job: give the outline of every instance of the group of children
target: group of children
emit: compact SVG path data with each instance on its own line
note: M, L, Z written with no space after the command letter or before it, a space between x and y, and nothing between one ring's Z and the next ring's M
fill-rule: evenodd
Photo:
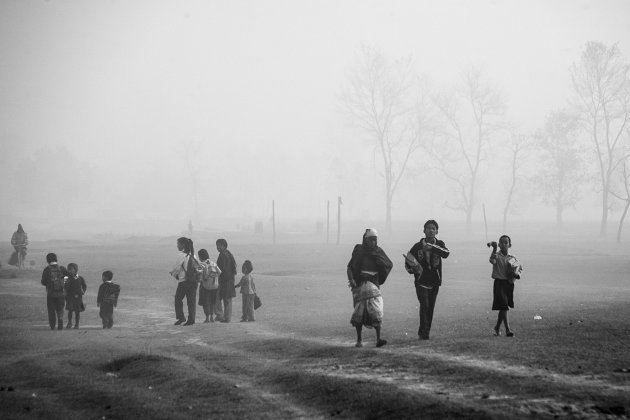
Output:
M72 322L74 314L74 329L79 329L80 315L85 309L83 298L87 288L84 278L78 274L78 264L70 263L66 268L58 264L57 255L49 252L46 257L48 266L42 272L41 284L46 287L47 295L47 305L49 324L51 329L63 330L63 316L64 306L68 313L68 321L66 328L72 328ZM120 289L120 285L113 283L113 273L105 270L102 274L102 283L99 288L97 298L97 305L100 309L99 314L102 320L103 328L113 328L113 310L117 305Z
M235 285L235 277L237 272L235 259L229 250L226 239L218 239L215 244L219 253L216 264L210 260L207 249L200 249L195 256L193 241L189 238L181 237L177 239L177 248L182 254L177 260L170 272L171 276L177 280L178 284L175 295L175 312L176 318L175 325L189 326L195 324L197 290L199 295L198 305L203 307L206 318L205 323L217 321L227 323L231 321L232 309L232 300L236 295L235 289L240 287L242 298L242 315L241 322L250 322L255 321L254 312L254 303L256 299L256 288L251 274L253 270L253 264L248 259L243 263L241 271L243 275L239 283ZM183 312L183 298L187 299L188 319Z

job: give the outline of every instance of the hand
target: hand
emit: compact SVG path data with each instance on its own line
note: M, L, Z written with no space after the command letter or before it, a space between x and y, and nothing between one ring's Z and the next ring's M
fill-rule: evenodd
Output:
M352 279L350 279L348 283L348 286L351 288L355 288L357 287L356 282Z

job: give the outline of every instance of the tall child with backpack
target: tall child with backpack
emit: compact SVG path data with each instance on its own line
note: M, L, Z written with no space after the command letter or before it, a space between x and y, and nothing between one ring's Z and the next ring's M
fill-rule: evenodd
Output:
M170 273L178 282L174 300L176 319L175 325L183 324L189 326L195 324L196 304L197 284L201 279L201 275L202 267L194 252L193 240L185 237L180 237L177 241L177 248L183 255L178 259ZM186 296L188 311L188 319L186 319L183 309L183 300Z
M58 330L63 330L63 314L66 301L65 296L65 285L68 275L66 268L58 264L56 253L48 253L46 259L48 264L42 273L41 284L46 287L47 297L47 306L50 329L54 330L56 325Z

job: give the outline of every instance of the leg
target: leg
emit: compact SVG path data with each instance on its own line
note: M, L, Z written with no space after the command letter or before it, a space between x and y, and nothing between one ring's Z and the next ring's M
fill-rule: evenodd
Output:
M241 322L243 322L247 321L248 314L248 310L247 308L248 304L247 297L249 295L243 294L242 295L242 313Z
M503 321L505 328L507 337L513 337L514 335L514 334L511 330L509 324L508 313L507 309L505 312L504 310L504 316Z
M363 346L362 341L362 326L360 325L355 325L357 338L357 343L356 341L355 347L361 347Z
M175 311L177 321L176 326L186 321L183 311L183 299L185 296L185 292L186 292L184 283L183 281L178 283L174 299Z
M192 325L195 323L196 313L196 309L197 301L196 303L197 287L197 283L188 282L186 291L186 295L188 314L188 319L185 325Z
M79 311L75 311L75 321L74 328L77 329L79 328L80 314L80 312Z
M225 298L223 299L224 311L224 322L229 322L231 321L232 309L232 298Z
M68 322L66 326L66 328L71 328L72 324L72 311L68 310Z
M429 302L428 300L427 321L427 326L426 333L428 337L431 329L434 311L437 297L439 290L439 286L435 286L428 291L428 296Z
M377 337L376 343L376 347L381 347L388 343L387 342L387 341L383 339L381 339L381 327L380 325L376 325L374 326L376 333L376 339Z
M63 330L63 318L65 302L65 297L61 297L59 298L55 298L55 310L57 318L57 326L59 330Z
M429 289L424 288L418 285L416 288L417 297L419 302L419 311L420 323L418 333L419 339L428 339L429 335L428 319L429 297Z
M51 330L55 330L56 320L56 314L55 309L54 298L47 296L47 308L49 324Z
M213 294L211 298L213 300L214 304L214 311L215 319L218 321L222 321L224 317L223 307L221 298L219 293L218 290L215 290L211 292L213 293Z
M247 320L252 322L255 321L255 317L254 312L255 312L254 307L254 295L249 294L251 295L248 295L247 314Z

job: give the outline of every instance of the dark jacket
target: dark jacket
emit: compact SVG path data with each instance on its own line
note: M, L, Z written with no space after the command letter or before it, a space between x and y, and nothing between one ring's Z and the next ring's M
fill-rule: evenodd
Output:
M362 282L361 275L361 270L375 271L378 273L375 281L372 281L378 286L382 285L386 280L393 266L393 263L381 248L377 246L376 248L372 249L362 244L356 244L353 250L352 255L347 267L352 273L353 277L358 286Z
M119 296L120 290L120 286L112 282L103 282L100 286L98 291L97 300L97 306L103 303L110 303L114 305L112 306L117 306L117 301Z
M425 238L413 245L409 252L411 254L418 260L422 268L422 275L414 274L416 286L421 285L430 287L435 286L440 286L442 283L442 258L446 258L450 255L450 251L446 247L444 242L436 238L436 240L430 252L430 257L428 260L425 254L422 250L425 242Z
M65 297L65 290L59 291L53 290L52 279L53 272L57 273L54 275L59 275L63 278L69 275L65 267L57 264L50 265L50 263L42 272L41 284L46 286L47 295L51 297Z
M226 249L226 250L220 252L217 261L217 265L221 271L219 278L219 295L221 299L226 299L236 297L235 288L235 277L237 273L236 264L235 260L230 251Z

